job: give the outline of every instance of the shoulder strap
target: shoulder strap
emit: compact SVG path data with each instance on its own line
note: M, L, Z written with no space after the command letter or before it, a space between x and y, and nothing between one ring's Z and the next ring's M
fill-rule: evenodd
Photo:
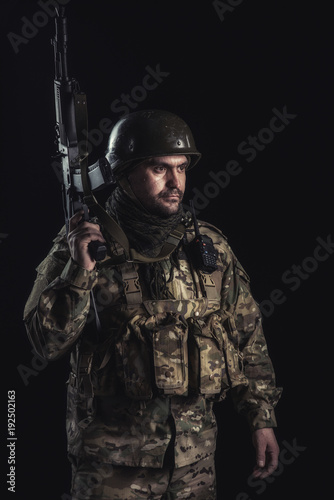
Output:
M142 255L135 250L130 248L130 254L134 262L154 262L162 260L168 257L175 249L177 247L183 236L186 228L184 224L180 223L170 234L167 239L162 248L158 256L154 257L147 257Z

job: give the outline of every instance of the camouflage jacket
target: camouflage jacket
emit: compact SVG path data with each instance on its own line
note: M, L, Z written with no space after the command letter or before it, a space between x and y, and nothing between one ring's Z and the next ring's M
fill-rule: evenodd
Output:
M141 277L141 264L114 264L107 258L90 271L81 268L70 257L64 229L59 233L49 254L37 269L37 280L26 305L24 318L31 343L39 354L51 361L70 351L72 369L68 386L67 429L69 453L76 456L85 456L116 465L162 467L164 460L173 460L176 467L187 465L214 453L216 440L216 422L212 408L214 402L224 398L229 389L237 410L247 417L251 430L276 426L274 408L282 392L275 384L275 377L262 329L260 311L250 292L249 279L221 232L211 225L200 223L200 232L211 237L218 252L218 269L211 275L198 272L192 266L183 244L179 245L174 262L167 258L163 263L168 288L173 298L153 301ZM91 293L101 325L100 332L96 331ZM188 242L194 237L193 229L186 229Z

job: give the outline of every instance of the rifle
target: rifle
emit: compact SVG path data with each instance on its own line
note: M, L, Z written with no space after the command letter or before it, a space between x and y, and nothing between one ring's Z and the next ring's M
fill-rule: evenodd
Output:
M54 47L54 57L55 69L54 88L56 119L56 135L57 153L55 158L60 158L62 174L61 178L63 206L67 233L69 229L69 219L80 210L84 210L83 220L89 220L88 208L84 198L85 184L90 183L89 189L110 183L107 171L102 162L99 161L91 167L88 167L88 145L87 138L83 136L83 131L88 129L87 99L85 93L81 92L77 80L69 77L67 62L67 50L68 40L67 19L65 15L65 9L61 8L57 13L55 21L55 36L51 41ZM100 241L91 241L88 246L91 257L95 260L103 260L106 255L106 248Z
M88 141L83 132L88 129L87 106L86 96L80 89L77 80L69 77L67 63L67 44L68 40L67 19L64 14L65 9L61 7L55 18L56 33L52 41L54 48L55 72L54 86L56 117L56 142L58 146L58 152L55 158L60 158L62 174L61 179L64 212L67 231L69 227L69 221L73 214L82 209L84 210L84 220L89 220L88 207L95 213L106 231L105 236L115 241L124 249L124 253L120 255L113 255L114 262L119 262L131 259L135 259L140 262L146 262L147 258L130 248L130 244L126 235L115 219L99 204L92 191L94 191L116 183L109 163L105 157L101 158L92 166L88 167ZM90 241L89 246L90 256L96 261L105 259L107 249L100 241ZM171 252L169 243L155 260L159 260Z

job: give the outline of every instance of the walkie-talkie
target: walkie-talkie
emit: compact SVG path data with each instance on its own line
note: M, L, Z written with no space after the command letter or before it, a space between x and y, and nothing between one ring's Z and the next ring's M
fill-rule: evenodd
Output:
M191 199L190 204L193 218L195 233L195 238L189 243L188 248L189 253L193 264L195 268L200 270L205 273L210 274L217 269L217 251L214 246L211 238L207 235L200 234L198 223L196 216L195 211L192 200Z

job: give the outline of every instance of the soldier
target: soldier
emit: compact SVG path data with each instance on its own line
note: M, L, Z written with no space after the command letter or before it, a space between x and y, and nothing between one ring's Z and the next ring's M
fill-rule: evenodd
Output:
M272 428L276 426L274 408L282 392L275 384L275 377L262 329L259 309L251 294L248 277L222 233L211 224L195 220L195 216L185 212L182 205L187 173L200 159L191 131L184 121L175 115L165 111L151 110L132 113L120 119L111 132L106 158L117 184L106 202L106 210L125 246L96 221L83 221L80 212L71 217L68 236L64 228L60 231L48 256L37 268L37 279L26 305L24 317L30 340L38 354L51 361L71 352L71 371L68 383L67 429L69 458L72 464L72 499L158 499L191 498L211 500L216 498L214 458L217 426L212 407L214 402L221 401L229 389L237 411L247 417L256 451L255 477L264 478L277 468L279 448ZM97 263L89 253L89 243L96 240L108 246L108 256Z

